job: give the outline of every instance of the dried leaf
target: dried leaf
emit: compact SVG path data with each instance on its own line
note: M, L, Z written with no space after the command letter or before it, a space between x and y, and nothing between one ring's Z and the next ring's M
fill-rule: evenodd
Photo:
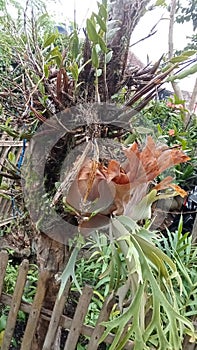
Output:
M154 189L158 190L156 191L162 190L168 188L171 183L173 179L171 176L167 176L169 177L164 178L160 183L154 186Z
M190 158L183 153L179 148L170 148L166 145L156 145L154 141L151 136L148 136L146 145L144 149L140 152L137 143L134 143L129 149L125 149L124 151L128 160L125 165L126 168L129 172L129 178L132 183L142 183L151 181L165 170L168 168L180 163L188 161Z
M168 186L172 188L183 198L187 196L187 192L177 185L175 184L171 184Z
M87 185L87 189L83 200L84 202L85 204L86 202L88 197L92 189L94 181L96 176L96 172L98 168L98 162L94 160L91 163L91 169L89 173Z
M157 191L171 187L184 198L187 193L178 186L171 183L173 178L169 176L167 177L154 187L152 191L148 193L149 184L162 172L168 168L182 162L190 160L178 147L169 148L167 145L161 144L156 145L151 136L148 136L146 146L141 150L135 141L131 147L123 149L127 160L122 165L116 160L110 160L107 166L97 160L85 159L76 179L71 186L67 199L68 203L72 206L79 212L81 217L80 228L88 232L106 224L109 220L110 214L120 215L124 214L130 216L136 220L140 220L150 216L152 203L156 200Z
M107 168L106 169L107 171L105 172L104 166L102 170L105 174L107 178L107 181L108 183L115 178L120 176L120 163L115 160L111 160L109 163Z

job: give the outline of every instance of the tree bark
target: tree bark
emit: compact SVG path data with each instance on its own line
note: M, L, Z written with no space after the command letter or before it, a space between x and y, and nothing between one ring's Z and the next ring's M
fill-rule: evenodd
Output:
M68 251L66 246L52 239L46 235L40 232L35 239L37 258L37 262L40 271L47 269L49 272L48 286L44 301L43 307L47 309L52 310L56 300L59 289L59 284L57 281L57 274L60 275L68 259ZM45 320L41 319L38 324L35 336L34 337L32 346L32 350L38 350L42 349L49 323Z
M145 12L146 10L146 6L151 0L109 0L108 19L107 28L108 26L107 37L107 48L113 52L111 61L107 64L106 75L106 82L102 75L99 79L99 93L101 97L101 101L105 101L105 85L107 84L107 96L109 100L113 95L119 91L124 84L124 77L129 49L131 36L134 29ZM87 101L94 101L95 92L94 91L94 81L95 79L94 72L91 68L91 64L87 64L80 76L80 82L83 82L80 95ZM86 34L86 39L84 44L83 61L85 64L91 57L91 50L90 43Z
M197 78L196 78L194 86L191 97L188 108L188 113L187 111L186 116L185 124L187 127L189 123L191 118L192 118L192 114L195 113L195 106L197 99Z
M195 105L197 100L197 78L196 78L192 94L188 109L190 109L188 110L192 113L194 110Z
M133 1L129 0L115 0L117 1L110 0L109 5L109 17L108 26L109 36L107 44L109 48L113 51L112 59L107 66L107 80L109 95L110 97L118 91L121 87L121 81L123 80L126 67L131 35L134 29L138 23L140 19L144 14L146 10L146 6L151 0L137 0Z

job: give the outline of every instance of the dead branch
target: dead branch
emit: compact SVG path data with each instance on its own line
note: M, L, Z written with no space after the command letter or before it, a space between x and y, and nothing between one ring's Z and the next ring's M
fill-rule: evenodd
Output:
M163 19L163 14L161 17L151 29L148 35L143 38L142 38L139 40L130 45L130 47L132 47L141 42L142 41L143 41L154 35L157 31L158 30L155 30L160 21Z
M129 46L130 48L136 45L137 44L138 44L143 41L147 39L157 33L157 30L153 31L155 32L151 32L146 36L140 39Z

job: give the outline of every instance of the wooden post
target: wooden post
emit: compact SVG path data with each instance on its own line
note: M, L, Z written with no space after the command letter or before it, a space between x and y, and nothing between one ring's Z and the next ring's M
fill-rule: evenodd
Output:
M28 271L29 265L29 264L28 260L23 260L20 266L19 265L19 270L15 288L9 312L5 331L2 345L1 350L9 350L10 345L14 331L15 326L19 309L20 307L22 297Z
M4 276L5 278L6 269L8 261L8 253L6 251L2 251L1 253L0 251L0 277L1 275L0 282L0 298L2 293L3 288Z
M78 304L71 326L68 337L65 344L64 350L75 350L81 330L88 308L91 298L92 298L93 290L90 286L85 286L79 300Z
M47 333L45 339L44 343L43 348L42 350L51 350L54 342L57 331L66 301L68 296L70 286L70 282L69 281L66 285L64 290L60 298L59 299L57 298L55 303L51 318Z
M49 277L49 273L47 270L43 270L40 274L38 282L36 294L33 302L28 320L23 338L21 346L21 350L30 350L32 346L32 343L33 339L36 329L40 314L42 306L43 301L45 296L47 286L47 282Z

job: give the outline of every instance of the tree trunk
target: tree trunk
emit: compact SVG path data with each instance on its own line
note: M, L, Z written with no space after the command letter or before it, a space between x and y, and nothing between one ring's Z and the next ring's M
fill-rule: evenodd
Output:
M192 94L188 109L189 109L190 113L193 113L194 111L195 106L197 97L197 78L196 78Z
M68 259L68 251L66 246L52 239L46 235L41 232L35 239L37 255L37 262L40 271L47 269L49 272L48 286L44 301L43 307L52 310L58 293L59 288L59 284L57 281L57 274L60 274ZM48 327L48 321L40 319L33 341L32 350L38 350L42 349Z
M106 79L109 100L117 91L119 91L124 84L124 77L127 64L127 60L129 49L131 34L146 10L146 6L151 0L109 0L108 23L107 42L107 46L113 53L111 61L107 64ZM80 95L83 96L86 101L94 101L95 92L94 89L94 81L95 79L94 72L91 68L91 64L87 64L80 76L79 82L83 82ZM91 57L91 50L90 43L86 34L86 40L84 45L83 62L87 62ZM99 79L99 93L101 97L101 101L106 101L104 90L105 83L103 75Z
M197 98L197 78L196 78L193 90L189 104L188 109L188 111L186 115L186 122L185 120L186 127L190 121L191 118L193 113L195 113L195 106Z
M109 5L109 14L108 29L109 33L108 46L113 52L112 59L107 66L107 82L108 86L109 96L110 97L118 91L121 87L121 83L123 80L127 63L127 60L129 49L131 35L138 22L145 12L146 6L149 2L149 0L115 0L117 1L110 0ZM110 32L113 33L110 37Z
M145 7L150 0L137 0L133 1L129 0L117 0L114 2L110 0L109 5L109 30L113 30L113 34L108 41L108 47L113 51L113 55L112 59L107 66L107 81L109 94L109 98L121 88L121 82L124 76L129 48L130 38L133 31L136 25L145 11ZM46 269L50 271L50 277L48 283L49 287L45 296L44 307L52 309L58 292L59 286L56 281L55 277L57 273L60 273L65 265L68 254L65 246L53 240L44 234L40 233L37 238L37 259L40 270ZM82 86L82 96L89 95L88 100L94 101L94 75L91 69L91 65L87 65L81 75ZM32 349L35 350L41 350L48 327L48 322L42 320L38 326ZM84 47L84 62L87 62L91 55L90 45L87 38Z

